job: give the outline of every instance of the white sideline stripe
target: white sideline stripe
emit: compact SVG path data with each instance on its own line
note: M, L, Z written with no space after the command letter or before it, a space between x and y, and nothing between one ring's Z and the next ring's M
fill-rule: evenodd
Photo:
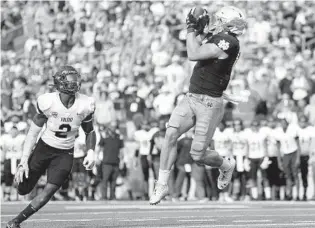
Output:
M131 222L129 221L134 222L149 221L156 221L161 219L120 219L119 221L127 222Z
M179 222L213 222L217 220L215 219L184 219L180 220L176 220Z
M110 205L96 205L92 206L65 206L64 208L67 210L76 210L97 209L147 209L151 210L160 209L245 209L251 208L248 206L244 206L238 205L240 206L224 205L176 205L178 206L171 205L161 206L141 205L114 205L116 206Z
M232 222L239 223L248 223L263 222L272 222L272 220L235 220Z

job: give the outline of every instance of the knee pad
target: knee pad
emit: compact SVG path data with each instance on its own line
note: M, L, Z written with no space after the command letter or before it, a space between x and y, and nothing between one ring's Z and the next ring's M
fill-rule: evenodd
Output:
M205 153L204 144L200 142L193 142L191 147L191 151L190 152L191 156L196 163L201 162Z

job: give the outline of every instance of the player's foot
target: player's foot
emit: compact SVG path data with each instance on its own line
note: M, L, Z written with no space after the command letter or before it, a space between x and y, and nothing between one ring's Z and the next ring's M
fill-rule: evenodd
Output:
M163 185L159 183L156 180L155 185L155 187L153 191L153 193L151 197L149 202L150 202L151 205L155 205L159 203L168 193L168 187L167 185Z
M219 170L220 172L220 174L218 178L218 182L217 184L218 188L222 190L223 189L228 186L232 178L232 175L235 168L236 163L234 158L229 157L227 158L223 158L228 160L230 164L230 168L229 169L225 171Z
M6 228L20 228L20 224L16 222L13 220L12 220L7 223Z

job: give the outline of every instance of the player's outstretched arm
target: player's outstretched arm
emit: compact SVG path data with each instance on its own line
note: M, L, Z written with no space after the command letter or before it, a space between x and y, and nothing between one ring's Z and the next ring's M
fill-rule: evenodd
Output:
M36 142L39 134L42 128L47 121L47 117L43 114L36 114L34 117L29 130L25 139L24 145L23 148L22 157L16 173L15 176L15 181L18 183L23 182L24 174L26 179L29 177L29 171L28 162L29 156L30 156Z
M93 114L89 115L86 120L82 122L81 126L84 131L86 135L86 142L87 154L83 162L83 164L87 170L91 170L94 167L95 163L96 153L95 155L96 139L96 134L94 130L93 121Z

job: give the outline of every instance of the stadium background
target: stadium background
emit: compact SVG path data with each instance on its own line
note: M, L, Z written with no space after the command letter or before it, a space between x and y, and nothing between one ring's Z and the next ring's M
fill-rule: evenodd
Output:
M14 124L21 133L25 133L35 110L37 96L51 90L52 76L58 67L66 63L73 66L80 71L83 79L81 92L94 96L97 101L95 120L96 126L106 126L115 121L124 139L124 146L125 161L129 170L133 170L133 187L138 186L142 179L141 171L133 166L136 143L133 136L136 129L143 124L143 119L153 126L161 118L167 117L171 112L176 102L187 89L187 85L193 64L187 60L185 50L185 18L188 10L197 3L167 1L153 2L89 2L72 0L67 2L1 1L1 124L2 134L9 131ZM220 1L212 2L202 1L197 4L203 5L212 13L220 7L229 3L244 9L248 19L248 31L241 39L242 54L233 72L233 79L229 88L234 94L244 94L249 96L249 103L236 107L227 102L225 119L227 123L236 118L242 118L246 127L255 119L264 120L268 114L284 118L293 123L297 123L298 116L302 114L309 116L310 124L315 125L315 14L311 11L315 6L313 1L267 2L236 1L232 2ZM140 187L135 191L142 191Z

